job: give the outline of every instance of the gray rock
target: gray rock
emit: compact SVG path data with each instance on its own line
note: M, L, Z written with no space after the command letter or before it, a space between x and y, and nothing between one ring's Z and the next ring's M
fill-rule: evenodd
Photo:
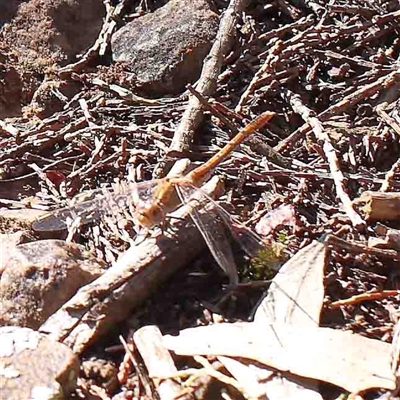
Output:
M60 240L42 240L16 246L8 255L4 263L4 271L0 279L0 325L17 325L36 329L51 315L76 293L79 288L92 281L100 275L105 267L101 261L95 258L81 246L74 244L69 244Z
M203 62L210 49L218 29L218 16L211 9L207 0L171 0L164 6L152 13L136 19L129 23L114 34L112 38L112 52L114 61L126 63L126 69L132 73L131 86L140 88L142 92L151 95L176 94L183 90L187 83L195 81L199 78Z
M0 398L6 400L38 399L43 400L65 399L76 388L76 381L79 371L79 360L67 346L61 343L51 340L44 335L27 328L5 326L0 328Z

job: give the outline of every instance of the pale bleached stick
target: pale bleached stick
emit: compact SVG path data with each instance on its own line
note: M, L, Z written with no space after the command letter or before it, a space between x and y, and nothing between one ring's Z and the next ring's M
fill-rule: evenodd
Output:
M182 387L179 379L166 379L162 380L158 379L158 376L163 376L174 375L178 371L172 358L170 353L163 344L162 335L158 327L154 326L145 326L136 331L133 336L136 347L140 354L146 366L149 376L153 381L161 400L174 400L178 398L182 400L191 400L195 399L192 395L188 394L181 396L182 392Z
M400 78L400 71L396 70L389 73L373 82L362 87L346 96L340 101L334 104L316 116L320 122L326 121L331 117L337 115L354 106L363 100L371 97L378 92L396 85ZM278 144L274 149L279 152L283 151L291 144L297 141L301 137L305 137L303 136L311 130L310 125L306 122Z
M354 227L359 228L365 226L365 222L355 210L351 200L346 191L344 182L345 178L340 168L340 164L335 150L328 135L324 129L321 123L312 110L305 106L301 100L300 96L288 90L284 90L282 93L282 97L289 102L294 111L300 115L306 123L310 125L314 134L317 139L323 141L323 149L329 164L330 172L334 181L337 194L342 203L346 213L350 219Z

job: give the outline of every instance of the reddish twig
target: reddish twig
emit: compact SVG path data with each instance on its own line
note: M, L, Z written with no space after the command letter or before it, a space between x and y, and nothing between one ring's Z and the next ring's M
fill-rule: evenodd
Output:
M400 295L400 291L396 290L384 290L377 292L369 292L353 296L347 299L339 300L331 303L329 306L330 309L336 309L345 306L349 306L358 304L365 301L383 300L389 297L398 296Z

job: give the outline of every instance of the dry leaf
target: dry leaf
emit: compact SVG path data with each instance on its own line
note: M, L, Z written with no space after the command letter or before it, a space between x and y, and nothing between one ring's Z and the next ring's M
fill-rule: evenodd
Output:
M180 332L179 336L164 335L165 346L179 355L196 355L225 356L247 358L286 372L331 383L351 392L357 392L372 388L382 388L394 390L396 386L395 378L391 369L391 345L377 340L366 338L360 335L328 328L315 328L290 326L285 324L249 323L241 323L225 324L226 323L187 329Z
M324 289L323 279L326 262L326 247L323 243L315 241L302 249L283 266L273 280L266 296L259 305L255 315L255 321L269 323L275 322L301 326L318 326L320 313L323 305ZM290 398L297 399L312 399L317 400L322 398L318 391L318 386L315 381L311 381L304 378L295 379L284 375L282 376L275 376L261 385L270 400L281 400ZM252 365L253 371L258 371L262 368ZM236 376L237 381L241 378Z
M323 304L324 292L323 280L326 261L326 246L322 243L315 241L301 250L287 262L282 267L273 280L266 296L259 305L254 318L256 322L275 322L303 326L318 326L321 309Z

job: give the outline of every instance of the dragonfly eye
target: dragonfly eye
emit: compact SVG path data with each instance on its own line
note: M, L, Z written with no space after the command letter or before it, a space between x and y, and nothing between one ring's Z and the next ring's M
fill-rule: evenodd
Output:
M154 224L152 220L147 214L148 213L143 210L137 210L135 217L139 225L145 228L151 228Z
M151 205L145 207L138 207L136 210L135 217L138 223L143 227L147 228L151 228L163 221L164 217L164 214L159 206Z

